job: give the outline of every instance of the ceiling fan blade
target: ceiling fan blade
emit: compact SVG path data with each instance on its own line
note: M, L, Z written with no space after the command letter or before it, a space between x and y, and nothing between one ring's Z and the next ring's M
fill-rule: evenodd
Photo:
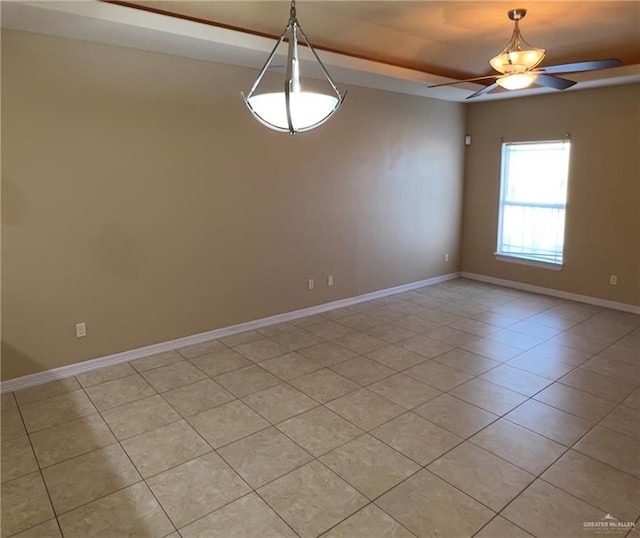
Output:
M471 99L487 93L491 91L499 86L497 82L494 82L471 95L466 98L467 99Z
M605 60L601 60L589 61L567 64L558 65L543 67L536 69L536 72L541 72L547 74L559 74L586 71L605 69L621 66L622 62L618 59L609 59Z
M439 84L427 86L427 88L434 88L438 87L454 85L469 82L479 81L482 80L495 79L502 76L500 73L496 75L491 75L479 77L468 79L461 80L453 82Z
M576 82L571 80L566 79L551 75L543 74L537 74L535 81L535 84L560 90L566 89L576 84Z

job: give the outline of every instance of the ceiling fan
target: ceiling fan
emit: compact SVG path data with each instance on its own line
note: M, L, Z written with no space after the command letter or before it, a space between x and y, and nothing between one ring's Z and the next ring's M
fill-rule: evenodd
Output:
M527 9L512 9L507 12L508 18L514 22L514 30L509 42L503 51L489 62L491 67L499 73L491 75L442 84L427 86L432 88L470 82L495 79L492 83L466 98L471 99L490 92L499 86L509 90L517 90L526 88L533 84L563 90L575 85L575 81L559 77L558 74L589 71L621 66L621 61L617 59L597 60L542 67L538 67L545 56L545 50L534 47L525 41L519 30L519 23L527 13Z

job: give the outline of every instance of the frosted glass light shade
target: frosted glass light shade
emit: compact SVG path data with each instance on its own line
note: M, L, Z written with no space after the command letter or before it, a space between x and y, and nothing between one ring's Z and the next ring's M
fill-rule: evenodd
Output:
M541 49L537 49L533 48L528 50L516 50L503 53L491 59L489 64L497 71L504 74L515 73L520 73L535 67L544 59L545 51Z
M293 127L296 131L303 131L323 122L336 110L339 104L338 98L334 96L311 92L291 92L290 97L290 108ZM274 126L285 131L289 130L287 115L285 92L254 95L247 99L247 104L255 115L268 126Z
M509 90L517 90L525 88L533 84L536 79L536 75L532 73L521 73L517 74L513 74L498 78L496 82L502 87Z

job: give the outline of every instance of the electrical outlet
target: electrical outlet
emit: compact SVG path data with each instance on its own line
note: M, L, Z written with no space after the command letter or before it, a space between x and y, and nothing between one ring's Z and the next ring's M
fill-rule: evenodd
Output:
M449 260L449 254L447 253L445 253L445 262L448 262Z
M609 281L610 285L617 285L618 281L617 275L611 275Z
M308 290L313 290L315 286L315 282L314 279L309 279L308 282Z
M329 286L333 286L334 284L334 277L333 275L329 275L327 278L327 285Z
M86 324L85 322L80 322L82 323L77 323L75 327L76 329L76 337L79 338L84 337L87 335Z

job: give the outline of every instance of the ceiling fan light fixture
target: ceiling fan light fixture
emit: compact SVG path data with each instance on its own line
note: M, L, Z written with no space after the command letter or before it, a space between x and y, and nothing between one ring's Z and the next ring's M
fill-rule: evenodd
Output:
M491 59L489 63L499 74L495 74L429 86L431 88L484 80L494 81L465 98L472 99L491 93L499 86L508 90L520 90L530 86L535 82L536 86L561 90L565 90L575 85L576 81L560 77L559 74L609 69L619 67L623 63L618 59L594 60L537 68L545 56L545 50L532 47L521 36L518 24L526 15L527 9L513 9L508 12L509 19L513 21L515 26L511 39L506 48L497 56Z
M523 19L526 14L526 9L515 9L508 12L509 18L514 21L514 29L510 40L503 51L498 55L490 60L490 66L497 71L504 74L515 73L521 73L533 69L541 63L545 55L545 50L534 47L525 41L520 32L519 27L519 21Z
M291 0L290 17L287 25L246 97L242 94L244 102L249 110L260 123L272 130L294 134L315 129L327 121L338 110L347 93L341 95L298 22L296 12L295 0ZM299 41L306 45L319 65L322 73L333 94L303 91L300 78ZM283 92L255 93L274 58L277 50L286 38L288 42L288 50Z
M501 54L491 59L489 63L496 71L504 74L515 73L521 73L534 68L541 63L545 55L545 51L541 49L530 49L526 50L509 51Z
M517 90L526 88L533 84L537 77L535 73L515 73L506 75L497 79L497 84L508 90Z

